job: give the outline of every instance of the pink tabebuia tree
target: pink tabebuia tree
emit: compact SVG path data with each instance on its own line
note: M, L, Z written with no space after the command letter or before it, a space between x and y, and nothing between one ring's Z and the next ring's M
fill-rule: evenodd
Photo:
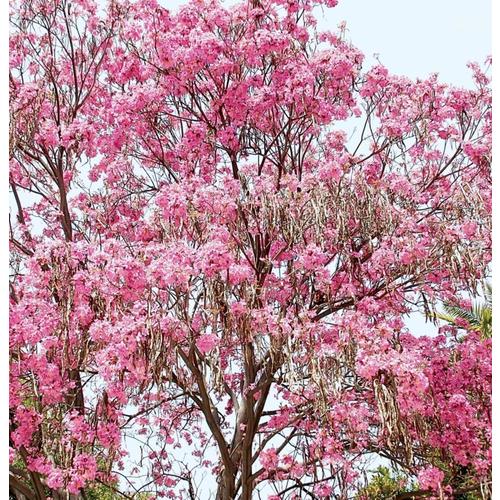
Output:
M152 0L111 0L104 10L91 0L16 0L12 5L10 92L11 102L11 279L10 360L11 492L21 498L83 498L99 482L131 499L137 491L154 497L249 500L261 492L271 498L351 498L362 480L368 457L383 457L417 478L422 492L447 498L466 469L473 489L484 492L490 477L491 416L490 411L491 341L472 331L458 340L452 327L442 327L438 336L419 336L405 328L404 315L416 309L432 310L437 302L458 302L487 275L491 255L490 220L491 99L488 76L473 64L474 90L442 85L435 76L417 81L391 75L382 65L362 72L363 55L339 34L318 32L313 7L335 7L336 0L253 0L227 6L213 0L194 0L174 12Z

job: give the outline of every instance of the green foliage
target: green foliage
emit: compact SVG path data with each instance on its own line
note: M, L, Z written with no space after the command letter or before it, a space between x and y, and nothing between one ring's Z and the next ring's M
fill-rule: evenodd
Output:
M492 286L489 282L484 285L485 303L474 303L469 310L449 303L444 305L444 313L436 313L435 317L454 325L458 319L462 319L468 322L471 329L480 332L483 339L492 338Z
M477 482L476 473L472 466L465 466L454 471L454 475L450 477L449 481L455 493L454 500L481 500L483 498L478 490L467 491L477 486Z
M359 490L356 496L356 500L389 500L394 498L399 494L417 490L417 484L409 481L408 477L403 474L393 471L387 467L380 466L375 472L370 481L366 486Z
M85 487L85 496L87 500L123 500L124 496L116 492L107 486L102 484L95 484L90 487ZM152 496L146 493L138 493L133 496L134 500L149 500L153 498ZM131 492L129 495L132 496Z
M85 488L85 495L88 500L117 500L124 497L120 496L107 486L99 484L97 484L90 487Z

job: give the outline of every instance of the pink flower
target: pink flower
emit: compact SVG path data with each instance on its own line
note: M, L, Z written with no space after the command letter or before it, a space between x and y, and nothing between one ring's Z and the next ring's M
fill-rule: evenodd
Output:
M440 469L431 466L421 471L418 476L419 485L421 489L428 489L436 491L440 486L444 478L444 473Z
M199 337L196 342L196 345L201 352L205 354L211 351L219 344L219 340L217 336L213 334L204 334Z
M466 238L472 238L476 233L478 227L476 223L472 221L462 224L461 228L463 233Z
M278 463L279 461L277 453L275 448L270 448L270 449L262 451L259 456L259 460L264 469L269 470L273 470L277 468L279 464Z
M333 490L332 486L328 484L324 483L319 483L321 484L316 485L313 492L321 498L330 498L330 496Z
M64 478L63 473L60 469L54 468L48 475L46 479L47 485L49 488L54 489L59 489L63 487L64 485Z
M246 303L243 301L240 301L232 303L230 307L231 313L237 317L244 315L248 310Z
M251 268L247 266L239 265L232 265L229 271L229 280L230 284L235 285L240 284L246 280L250 279L254 274Z
M454 322L458 327L463 328L465 329L469 327L469 322L464 318L457 317Z

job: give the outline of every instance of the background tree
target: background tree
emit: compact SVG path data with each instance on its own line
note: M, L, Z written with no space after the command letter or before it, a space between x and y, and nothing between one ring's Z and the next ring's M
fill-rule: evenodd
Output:
M409 479L402 474L393 471L389 468L384 466L379 466L373 475L370 479L369 483L358 492L355 498L358 500L388 500L397 498L398 495L402 493L410 492L417 489L416 485L412 483Z
M491 100L488 76L476 65L470 65L476 88L469 90L444 85L435 76L417 81L391 75L381 65L362 72L363 56L341 34L317 32L312 0L245 2L226 7L213 0L194 0L173 13L153 0L112 0L102 11L90 0L25 0L13 3L11 45L11 284L10 356L11 490L31 498L86 496L98 481L127 497L149 492L152 497L246 499L265 494L273 498L350 498L359 487L367 457L384 456L418 479L420 488L444 497L464 466L473 471L474 489L485 491L490 475L490 342L471 331L461 343L448 335L417 337L403 325L406 313L475 291L477 280L487 276L491 250ZM351 138L339 127L349 119L358 124Z

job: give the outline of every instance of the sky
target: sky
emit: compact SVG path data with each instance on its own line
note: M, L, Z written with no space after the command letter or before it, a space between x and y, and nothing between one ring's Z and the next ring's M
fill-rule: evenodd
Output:
M373 54L378 54L378 58L392 73L401 74L414 78L427 76L432 73L437 72L443 82L464 86L470 84L470 78L466 63L471 60L482 63L491 52L491 12L490 0L420 0L416 2L408 0L339 0L338 6L333 9L325 9L319 27L332 30L343 20L347 22L348 35L354 45L364 52L369 60Z

